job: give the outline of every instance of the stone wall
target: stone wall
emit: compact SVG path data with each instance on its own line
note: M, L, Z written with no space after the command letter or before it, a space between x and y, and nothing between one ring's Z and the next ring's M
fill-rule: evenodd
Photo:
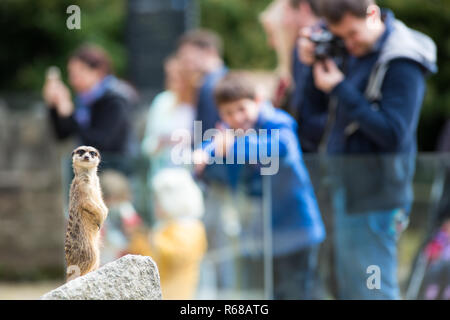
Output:
M48 121L46 107L41 103L31 103L25 108L21 108L24 102L15 100L7 102L0 97L0 253L0 280L15 278L41 277L44 273L61 271L62 276L64 263L63 253L64 225L63 200L59 152L63 146L58 145L53 137Z

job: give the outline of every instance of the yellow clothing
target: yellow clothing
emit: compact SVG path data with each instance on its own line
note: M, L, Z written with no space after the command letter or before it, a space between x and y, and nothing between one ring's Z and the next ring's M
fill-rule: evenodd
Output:
M148 234L144 232L137 231L132 233L126 254L130 254L147 256L151 256L152 250L151 252L150 244L148 238Z
M200 263L207 249L206 231L202 222L198 220L171 220L153 234L150 246L150 255L157 264L160 275L163 299L175 299L179 300L184 299L193 299L197 287L200 265Z

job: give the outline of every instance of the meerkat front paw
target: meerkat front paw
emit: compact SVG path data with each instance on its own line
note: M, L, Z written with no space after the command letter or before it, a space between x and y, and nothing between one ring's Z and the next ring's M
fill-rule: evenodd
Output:
M102 207L103 219L107 219L106 218L108 214L109 210L104 204L100 207Z

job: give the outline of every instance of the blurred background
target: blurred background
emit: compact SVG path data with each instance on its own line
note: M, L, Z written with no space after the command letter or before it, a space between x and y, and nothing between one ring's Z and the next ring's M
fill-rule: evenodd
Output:
M61 69L63 82L67 82L67 62L72 52L83 43L89 42L101 45L111 56L115 74L129 82L139 94L139 100L132 114L135 133L139 140L144 136L148 109L155 95L164 89L164 61L176 48L177 40L185 31L200 27L216 31L224 40L224 61L229 68L251 71L265 87L269 96L276 81L277 56L267 43L267 38L258 16L273 1L267 0L1 0L0 5L0 163L0 299L34 299L64 282L64 256L63 245L68 186L70 178L63 172L75 141L56 142L47 119L47 110L41 94L48 66L57 66ZM410 280L411 271L416 255L428 233L431 218L442 195L447 156L437 153L438 140L450 115L450 36L450 0L379 0L378 4L393 10L398 18L411 27L427 34L437 43L439 72L428 80L427 93L420 120L418 135L420 153L414 186L416 195L410 228L403 236L400 245L400 277L405 292ZM232 230L233 218L242 203L236 202L218 187L217 191L210 192L205 202L214 204L230 223L231 229L224 231L223 247L209 247L204 264L196 298L262 298L267 296L263 271L259 271L260 279L257 286L247 285L238 278L250 272L243 263L239 263L240 245ZM147 186L148 160L138 156L134 161L135 171L130 179L134 205L146 223L151 224L150 211L146 196ZM81 8L81 30L66 29L67 7L74 3ZM316 190L321 190L323 180L312 172ZM326 198L319 195L320 206L326 221ZM223 274L216 264L233 264ZM318 158L306 157L307 165L313 167ZM324 266L323 275L327 280L329 271ZM254 220L263 221L262 212ZM249 206L244 200L241 206ZM207 233L212 231L207 224Z
M277 64L276 55L267 44L266 36L258 19L259 14L270 4L271 0L198 0L194 1L182 0L160 1L156 0L70 1L47 0L35 1L20 0L16 1L4 0L1 5L1 41L8 48L0 53L0 63L2 70L0 77L0 87L4 100L35 95L39 96L44 80L43 74L50 64L61 67L65 77L65 66L70 53L82 43L93 42L100 44L111 54L116 74L131 81L149 101L163 86L163 59L175 49L177 39L185 30L197 27L209 28L219 33L225 42L224 60L231 69L273 70ZM423 109L419 130L419 146L421 151L435 151L437 140L445 121L450 115L450 94L447 90L450 76L450 67L448 63L450 47L447 31L450 23L450 2L446 0L434 0L425 2L418 0L378 0L379 6L391 8L398 18L413 28L430 35L438 47L439 74L429 80L427 97ZM82 9L82 29L71 31L64 27L68 16L65 9L72 4L78 4ZM28 108L29 104L18 104L15 108Z

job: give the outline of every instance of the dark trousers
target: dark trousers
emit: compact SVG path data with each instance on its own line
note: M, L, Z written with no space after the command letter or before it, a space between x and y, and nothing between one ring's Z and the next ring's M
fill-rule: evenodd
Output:
M301 250L284 256L274 257L273 267L274 271L274 300L303 300L320 299L321 284L318 273L318 261L319 245L308 247Z

